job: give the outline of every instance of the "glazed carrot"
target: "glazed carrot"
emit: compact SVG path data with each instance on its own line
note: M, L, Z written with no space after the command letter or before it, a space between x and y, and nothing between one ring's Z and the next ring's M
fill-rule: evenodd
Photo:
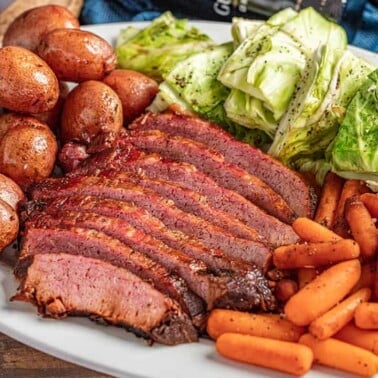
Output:
M373 193L365 193L360 196L361 200L364 204L373 218L378 219L378 195Z
M299 326L304 326L309 324L318 317L326 312L346 296L359 279L361 271L359 260L355 259L336 264L325 270L312 281L291 297L284 307L284 311L288 320Z
M304 375L311 367L313 359L313 353L309 347L296 343L247 335L243 335L234 333L227 333L222 335L217 339L216 346L218 352L223 356L237 361L244 362L277 370L296 375Z
M345 217L348 223L354 239L359 243L361 251L361 256L367 259L373 258L378 249L378 239L375 224L369 212L361 200L357 196L353 196L346 201L345 206Z
M319 223L328 228L332 228L335 218L336 211L339 200L343 187L344 183L344 179L343 179L332 172L328 172L325 179L322 190L317 209L315 214L314 221Z
M294 230L304 241L311 242L318 242L337 241L341 239L341 237L332 231L318 223L308 218L304 217L299 217L293 222L292 226Z
M315 243L294 244L282 246L275 249L273 253L273 262L276 267L280 269L290 269L306 267L317 267L352 259L357 258L360 254L360 249L358 244L354 240L348 239L341 239L338 241Z
M378 259L376 262L376 266L374 282L373 291L374 295L373 296L376 301L378 301Z
M314 268L299 268L297 271L297 278L299 289L301 289L306 285L312 281L317 275L317 270Z
M378 329L378 302L366 302L360 304L356 309L354 319L355 317L355 323L359 328L366 329Z
M325 340L318 340L310 334L305 334L300 337L299 343L306 345L312 349L314 356L314 362L327 366L350 372L358 375L371 376L378 372L378 357L374 354L362 348L341 341L334 338L330 338Z
M362 288L369 288L373 290L376 277L376 263L374 262L368 262L361 265L361 275L359 280L356 284L355 286L352 290L352 292L355 292Z
M371 295L371 290L367 288L363 288L348 297L327 312L316 319L310 324L309 329L310 333L318 339L323 340L332 336L336 333L352 320L357 307L360 303L368 301Z
M344 209L346 200L354 195L358 195L367 192L368 190L365 184L364 184L358 180L347 180L344 184L343 189L341 193L339 202L336 210L334 223L333 226L333 231L342 237L347 238L349 237L349 228L344 216Z
M288 279L283 279L279 281L278 281L274 290L275 296L278 300L284 303L288 301L289 298L295 294L298 290L298 284L294 280Z
M370 330L366 330L358 328L353 322L350 322L337 333L333 337L347 343L355 345L370 351L377 355L378 355L378 331Z
M216 309L211 311L207 324L207 332L212 339L216 339L221 335L225 333L237 333L255 336L264 337L285 341L298 341L299 337L304 333L304 327L299 327L277 314L253 314L244 312L222 309Z

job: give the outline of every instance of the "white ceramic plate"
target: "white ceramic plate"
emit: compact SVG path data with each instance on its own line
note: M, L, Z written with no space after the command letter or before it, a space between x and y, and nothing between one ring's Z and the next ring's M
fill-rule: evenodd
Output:
M120 377L177 378L191 378L195 377L212 378L247 378L267 376L284 377L289 376L268 370L232 362L221 357L216 353L214 343L207 340L202 340L198 343L169 347L156 344L151 347L147 346L144 341L139 339L119 328L100 326L86 319L71 318L59 321L41 318L36 315L36 309L29 304L9 302L9 298L16 292L17 285L8 262L12 259L13 251L10 249L0 257L0 331L17 340L35 348L60 358L101 372ZM230 25L225 23L209 22L200 21L192 23L214 38L218 42L230 41ZM98 25L84 28L98 34L113 43L120 29L128 25L143 26L147 23L119 23L117 24ZM316 366L306 377L347 377L348 375ZM350 48L355 52L378 66L378 55L370 52L355 48Z

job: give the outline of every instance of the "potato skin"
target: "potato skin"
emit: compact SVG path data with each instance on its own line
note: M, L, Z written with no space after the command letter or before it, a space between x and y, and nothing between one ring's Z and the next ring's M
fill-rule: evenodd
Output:
M54 167L58 148L55 136L48 126L42 123L33 117L23 116L17 116L21 117L16 124L9 128L9 129L0 141L0 172L14 180L23 190L27 189L30 185L38 182L50 175Z
M61 123L60 136L63 144L69 142L77 142L86 144L90 144L94 137L100 134L110 132L118 132L122 127L123 122L121 101L115 92L108 86L102 82L92 80L83 82L73 89L68 95L63 108Z
M0 106L17 112L32 113L38 113L51 110L55 105L58 99L59 93L59 86L58 81L55 75L48 65L36 55L30 51L20 47L10 46L0 48Z
M25 195L19 186L13 180L6 176L0 173L0 200L2 200L12 207L16 211L19 203L25 199Z
M19 219L16 211L8 204L4 201L0 199L0 252L6 247L14 241L17 237L19 229Z
M3 46L7 46L10 45L23 47L32 51L36 51L42 37L45 33L58 28L79 28L80 26L78 19L67 8L57 5L47 5L34 8L24 12L15 19L8 27L4 35Z
M114 69L116 65L116 57L112 46L106 41L100 37L90 32L77 29L56 29L44 35L37 49L38 55L50 66L57 76L59 80L75 82L80 82L88 80L100 80Z
M128 124L142 114L147 106L151 104L158 91L158 85L156 81L139 72L130 70L116 69L106 76L103 81L115 91L121 99L123 110L124 123Z

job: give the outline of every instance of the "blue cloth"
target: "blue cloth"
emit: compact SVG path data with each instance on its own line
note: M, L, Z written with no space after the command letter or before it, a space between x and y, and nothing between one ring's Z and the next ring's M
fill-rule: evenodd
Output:
M110 1L101 0L86 0L81 14L81 22L84 24L92 24L125 21L135 21L152 20L166 10L171 10L174 15L178 17L198 18L210 20L230 21L233 16L244 16L233 9L230 11L225 7L216 10L216 3L224 3L213 0L117 0ZM348 0L340 22L346 30L349 43L373 51L378 52L378 0L373 0L369 1L363 0ZM261 15L251 13L251 16L261 18Z

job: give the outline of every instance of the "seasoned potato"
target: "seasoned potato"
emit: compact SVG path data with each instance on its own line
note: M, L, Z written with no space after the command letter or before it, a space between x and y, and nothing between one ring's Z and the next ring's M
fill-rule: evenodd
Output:
M59 127L61 114L62 112L64 103L69 92L69 88L66 82L60 82L59 85L59 90L60 88L58 100L55 106L49 111L41 113L31 115L36 118L42 122L48 125L52 130L56 130Z
M38 113L51 110L56 104L59 94L59 86L58 81L55 75L48 65L36 55L30 51L20 47L10 46L0 48L0 106L14 111L28 113Z
M53 169L57 153L57 143L54 135L48 126L44 124L32 117L20 115L15 125L11 126L0 141L0 172L13 179L22 189L26 189L30 184L38 182L50 175Z
M93 138L99 134L109 132L116 132L120 130L123 124L122 111L122 104L117 94L108 86L102 82L98 81L87 81L80 84L69 93L65 102L62 113L60 134L62 142L66 143L71 141L89 144Z
M7 46L10 45L23 47L32 51L35 51L39 43L42 36L49 31L59 28L79 28L80 26L78 19L68 9L58 5L47 5L34 8L24 12L13 21L9 26L4 35L3 46Z
M116 65L116 57L112 46L106 41L100 37L90 32L77 29L56 29L44 35L37 49L38 54L52 69L60 80L76 82L80 82L88 80L100 80L114 69Z
M157 82L141 73L135 71L129 70L116 69L109 74L103 81L113 89L117 93L121 100L123 109L124 124L129 123L142 114L146 107L152 102L158 91L158 86Z
M17 207L20 201L24 200L25 196L21 189L13 180L6 176L0 173L0 199L7 203L14 209L17 210Z
M0 252L6 247L14 241L17 237L19 229L19 221L18 216L15 210L8 204L4 201L0 199Z

